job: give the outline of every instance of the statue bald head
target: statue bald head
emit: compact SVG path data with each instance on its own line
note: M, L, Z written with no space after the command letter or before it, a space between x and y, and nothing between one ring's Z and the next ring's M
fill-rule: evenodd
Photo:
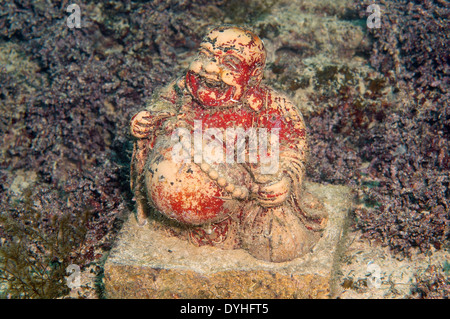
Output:
M239 101L249 87L253 87L258 86L262 79L266 56L266 52L262 40L255 34L247 30L236 27L222 26L213 29L206 35L201 44L198 56L191 64L187 73L186 79L187 87L195 99L206 107L225 107L230 106Z
M212 29L205 37L202 43L210 43L214 48L218 48L223 51L233 50L244 57L249 66L253 66L256 64L263 67L265 66L266 53L264 45L261 39L255 34L250 31L235 27L222 26Z

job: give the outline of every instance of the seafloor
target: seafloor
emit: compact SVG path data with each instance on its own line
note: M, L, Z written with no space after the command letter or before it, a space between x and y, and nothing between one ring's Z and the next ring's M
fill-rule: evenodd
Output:
M283 0L99 1L72 1L80 6L81 28L68 28L68 1L17 0L0 2L0 130L1 134L0 181L0 298L102 298L102 264L124 220L133 214L134 204L129 187L129 166L132 144L128 126L131 115L145 106L152 93L185 69L207 28L224 23L248 26L262 37L269 52L264 81L289 95L302 111L309 131L311 153L308 168L308 178L317 183L343 185L353 188L355 198L346 248L342 257L338 291L335 298L446 298L450 296L449 220L450 116L449 71L449 26L450 6L447 0L390 0L368 1L345 0L287 1ZM80 265L83 288L70 290L66 282L66 267L71 264ZM370 28L373 17L366 9L372 2L380 7L380 28ZM368 267L371 263L378 265L381 282L375 287L369 283Z

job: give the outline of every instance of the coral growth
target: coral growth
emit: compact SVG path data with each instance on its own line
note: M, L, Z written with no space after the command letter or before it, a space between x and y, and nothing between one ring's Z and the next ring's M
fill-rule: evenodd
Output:
M376 187L364 189L365 195L369 201L376 203L376 207L358 210L359 225L365 230L365 235L370 238L380 238L391 247L398 251L408 252L410 247L418 247L425 252L432 246L439 249L448 242L449 228L449 171L450 165L448 132L450 121L450 112L437 101L430 109L422 110L417 115L415 109L408 109L389 115L381 126L376 127L377 131L370 132L370 144L363 146L361 150L361 156L371 162L367 169L367 173L380 184Z
M412 82L415 88L420 88L422 92L433 91L437 90L442 93L447 93L450 85L449 53L449 35L448 31L450 8L446 1L438 0L419 0L411 1L402 0L398 1L381 1L381 28L368 29L375 40L370 59L371 65L385 73L394 72L400 81ZM358 6L361 15L366 16L365 9L373 1L362 1Z

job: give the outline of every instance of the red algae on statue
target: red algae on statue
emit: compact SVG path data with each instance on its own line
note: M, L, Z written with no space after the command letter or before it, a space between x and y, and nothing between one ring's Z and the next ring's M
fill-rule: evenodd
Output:
M150 206L154 208L169 222L161 225L174 235L188 240L197 245L211 245L223 248L243 248L256 258L274 262L283 262L302 256L312 248L320 237L327 220L327 214L319 202L303 188L304 166L307 154L306 128L301 114L288 98L269 87L261 84L266 55L264 44L258 36L247 30L236 27L222 26L210 31L200 45L199 52L184 75L168 85L148 108L137 113L131 120L131 133L136 138L131 166L131 187L134 192L137 205L137 216L140 224L146 223Z

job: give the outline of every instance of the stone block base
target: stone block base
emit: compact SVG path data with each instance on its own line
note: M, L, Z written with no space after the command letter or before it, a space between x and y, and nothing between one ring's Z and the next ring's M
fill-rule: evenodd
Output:
M326 208L329 212L329 221L322 237L312 251L306 255L289 262L273 263L255 259L242 249L226 250L208 246L196 247L189 243L174 237L170 237L152 227L152 222L142 227L137 225L135 218L131 216L125 224L113 249L104 266L104 281L107 298L241 298L245 299L254 298L326 298L332 296L335 275L338 266L339 246L344 233L346 218L352 203L349 189L344 187L307 183L307 189L323 200Z

